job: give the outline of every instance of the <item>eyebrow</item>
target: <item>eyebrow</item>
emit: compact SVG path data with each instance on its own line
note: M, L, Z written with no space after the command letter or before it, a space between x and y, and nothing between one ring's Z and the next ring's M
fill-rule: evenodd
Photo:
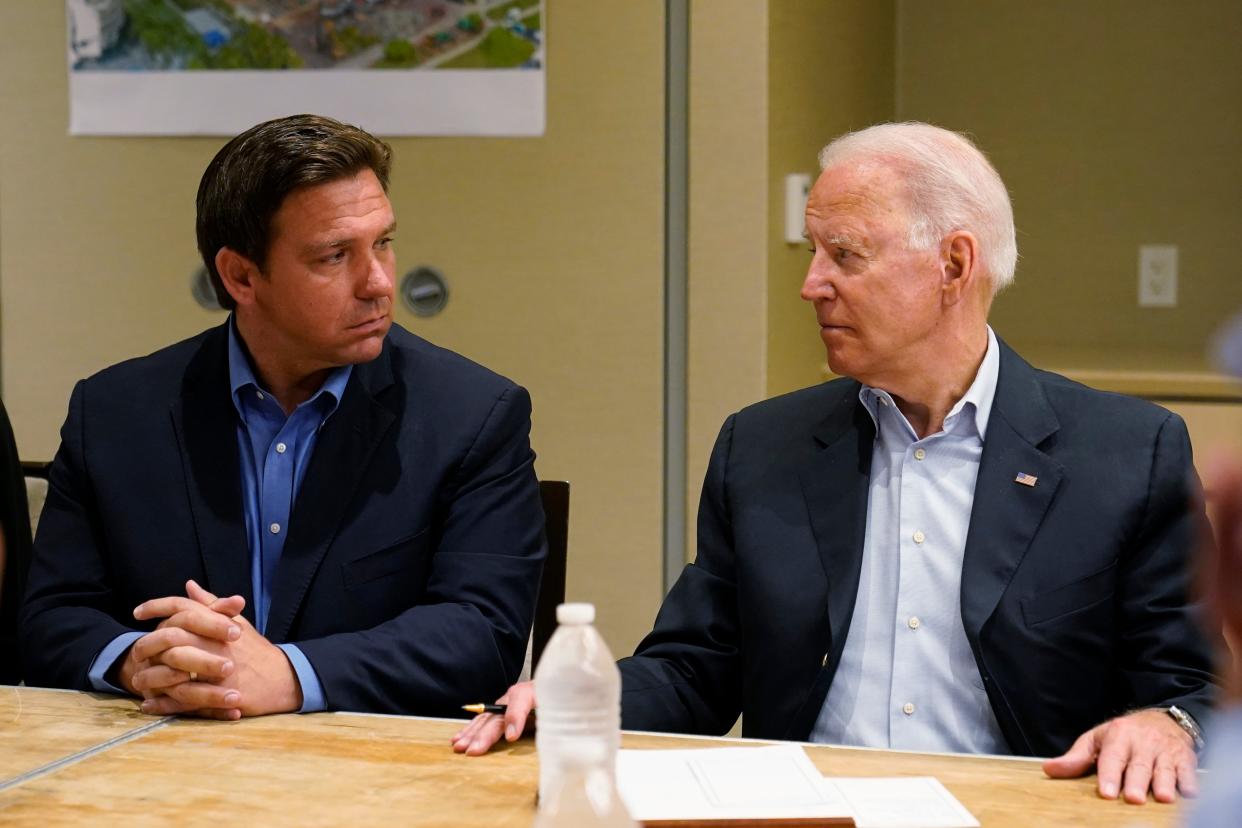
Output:
M862 251L869 251L869 247L863 239L842 233L837 233L827 239L828 244L860 249Z
M348 246L355 240L352 238L339 238L324 242L308 244L302 249L307 253L313 253L327 249L334 249ZM390 236L394 234L397 228L397 223L395 220L380 232L380 237Z

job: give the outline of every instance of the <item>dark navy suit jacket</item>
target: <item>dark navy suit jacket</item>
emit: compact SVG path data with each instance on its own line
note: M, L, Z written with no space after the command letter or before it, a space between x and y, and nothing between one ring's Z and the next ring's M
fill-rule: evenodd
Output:
M355 366L337 411L325 422L292 513L289 532L277 574L266 635L273 643L296 642L321 679L329 709L435 714L454 714L463 700L496 698L516 679L522 665L545 548L542 510L529 442L531 403L525 390L462 357L432 345L394 325L377 360ZM35 548L22 620L23 658L29 684L88 689L87 670L100 649L120 632L154 627L133 621L132 608L153 597L184 594L185 579L193 578L218 595L243 594L251 622L253 602L236 439L237 414L229 395L226 326L222 326L143 358L118 364L78 384L72 395Z
M1152 404L1091 389L1030 366L1002 343L999 379L980 465L965 550L960 597L964 627L996 717L1013 753L1031 755L1058 755L1089 727L1134 708L1178 703L1203 723L1212 699L1211 654L1188 601L1188 557L1206 523L1201 506L1194 506L1195 487L1188 436L1181 418ZM697 560L684 570L634 657L621 661L625 728L723 734L742 713L745 736L806 741L826 696L848 635L859 581L875 428L858 399L859 383L845 378L760 403L728 418L712 453L700 504ZM1038 478L1034 487L1015 482L1021 472Z

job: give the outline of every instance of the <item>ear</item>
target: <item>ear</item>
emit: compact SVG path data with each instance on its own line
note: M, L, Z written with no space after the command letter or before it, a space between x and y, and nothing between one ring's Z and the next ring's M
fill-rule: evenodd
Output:
M224 286L239 308L246 306L254 302L254 282L261 277L258 266L247 257L227 247L223 247L216 254L215 265Z
M968 231L958 230L947 235L941 244L942 299L946 305L955 305L971 294L983 278L979 261L979 247L976 237Z

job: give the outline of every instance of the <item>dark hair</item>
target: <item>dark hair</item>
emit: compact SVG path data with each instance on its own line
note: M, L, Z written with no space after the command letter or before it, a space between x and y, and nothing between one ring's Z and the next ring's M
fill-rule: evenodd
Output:
M214 261L218 251L226 246L263 267L269 246L272 218L289 193L299 188L334 181L370 168L386 192L392 152L388 144L356 127L317 115L297 115L264 122L231 139L215 156L204 173L198 189L196 226L198 247L221 307L232 310L236 304L224 287Z

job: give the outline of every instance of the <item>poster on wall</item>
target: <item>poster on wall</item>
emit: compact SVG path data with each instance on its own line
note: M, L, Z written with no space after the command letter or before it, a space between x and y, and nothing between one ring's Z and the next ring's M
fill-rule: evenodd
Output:
M544 0L66 0L67 12L71 135L234 135L265 119L307 112L328 115L382 135L487 136L534 136L543 134L545 119L545 72Z

